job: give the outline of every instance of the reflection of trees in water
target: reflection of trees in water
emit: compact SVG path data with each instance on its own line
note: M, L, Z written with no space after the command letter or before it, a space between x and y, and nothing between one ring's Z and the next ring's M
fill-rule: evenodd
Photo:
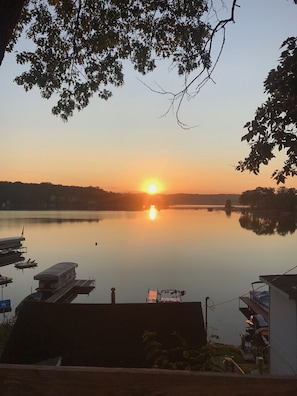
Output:
M245 213L240 216L239 221L241 227L252 231L258 235L271 235L276 233L283 236L289 233L291 234L295 232L297 224L296 214L292 213L288 215L276 214L269 214Z

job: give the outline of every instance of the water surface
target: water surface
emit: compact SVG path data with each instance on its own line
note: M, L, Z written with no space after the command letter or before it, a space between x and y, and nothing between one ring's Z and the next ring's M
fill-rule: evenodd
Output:
M11 298L13 311L20 301L38 286L33 276L49 266L62 261L73 261L78 263L77 274L78 279L96 278L96 289L88 296L80 296L73 302L98 303L110 303L111 288L116 287L116 303L135 303L145 302L148 288L174 288L187 290L183 301L201 301L205 312L205 299L209 297L208 303L212 308L207 310L209 336L215 333L221 342L240 344L239 334L245 329L245 318L239 311L239 296L249 291L251 282L258 280L260 275L281 274L296 266L296 234L293 230L282 235L276 233L258 235L251 230L242 227L243 222L241 212L234 212L229 216L222 210L192 209L186 210L168 209L153 213L148 211L137 212L39 211L0 211L0 237L19 236L24 228L26 252L25 259L35 259L38 263L38 267L34 269L18 270L12 265L1 267L2 275L13 277L13 283L1 289L3 299Z

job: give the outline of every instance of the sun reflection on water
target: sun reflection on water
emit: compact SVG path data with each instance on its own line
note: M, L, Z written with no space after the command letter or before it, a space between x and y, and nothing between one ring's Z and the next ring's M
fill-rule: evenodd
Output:
M155 205L151 205L149 211L149 219L153 221L154 220L156 219L157 215L157 208L156 210Z

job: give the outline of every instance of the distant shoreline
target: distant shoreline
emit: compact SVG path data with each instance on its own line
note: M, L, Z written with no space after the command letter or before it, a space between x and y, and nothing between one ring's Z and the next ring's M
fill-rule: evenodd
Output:
M167 208L170 209L176 209L181 210L185 209L185 210L189 209L202 210L208 209L206 210L226 210L226 209L225 205L218 205L208 204L210 205L204 204L200 205L190 204L189 205L185 204L180 204L182 205L176 204L178 205L171 205ZM231 211L238 211L245 210L249 210L249 208L248 206L244 206L236 205L231 207Z

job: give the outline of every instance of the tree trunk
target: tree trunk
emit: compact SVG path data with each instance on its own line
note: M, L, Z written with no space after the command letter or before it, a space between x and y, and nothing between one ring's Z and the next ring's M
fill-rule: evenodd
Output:
M19 19L25 0L0 0L0 66L3 60L6 48L9 42L12 35L14 29Z

